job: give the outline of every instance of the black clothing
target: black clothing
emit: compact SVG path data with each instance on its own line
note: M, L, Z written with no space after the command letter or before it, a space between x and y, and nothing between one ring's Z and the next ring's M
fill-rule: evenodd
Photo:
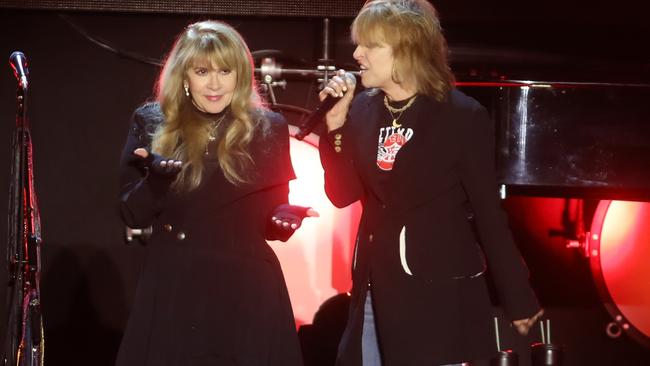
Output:
M125 222L132 227L153 226L153 233L146 247L146 255L129 320L118 355L117 366L265 365L274 366L302 365L292 311L280 264L265 239L271 237L270 215L275 207L287 202L288 181L295 178L289 156L288 126L280 115L268 112L262 116L270 122L266 131L258 130L249 148L254 164L252 182L235 186L226 180L216 158L206 156L203 180L199 187L188 193L178 193L170 188L170 181L146 173L132 157L135 148L150 146L150 135L164 119L159 106L152 102L134 112L133 121L122 156L122 189L121 208Z
M340 345L337 365L361 365L361 336L364 302L368 284L372 286L375 319L384 366L438 365L492 357L496 353L492 307L488 294L484 273L488 264L506 314L513 320L533 316L540 308L528 282L528 272L513 241L497 195L492 125L485 110L478 102L455 89L445 103L420 95L400 119L410 131L401 131L403 137L388 140L403 143L389 172L377 173L385 162L378 158L377 133L394 133L381 128L389 122L383 101L384 93L371 90L359 94L352 103L345 125L322 138L319 148L325 173L325 188L329 198L339 208L361 199L363 207L353 265L353 287L348 324ZM478 239L468 217L468 205L473 212Z

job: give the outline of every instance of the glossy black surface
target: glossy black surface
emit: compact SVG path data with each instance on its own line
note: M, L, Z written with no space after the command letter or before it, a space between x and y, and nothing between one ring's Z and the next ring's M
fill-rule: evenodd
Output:
M499 182L506 185L511 193L537 190L543 195L576 195L630 199L650 197L650 85L625 84L520 82L461 84L461 89L480 100L489 110L496 126L496 156Z

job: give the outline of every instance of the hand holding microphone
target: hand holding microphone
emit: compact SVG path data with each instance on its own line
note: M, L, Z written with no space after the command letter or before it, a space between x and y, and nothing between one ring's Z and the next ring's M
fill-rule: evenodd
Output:
M319 94L319 97L322 103L329 98L336 98L337 102L333 106L325 115L325 120L330 131L341 127L345 122L347 113L354 95L354 91L356 87L356 77L342 69L339 69L334 77L332 77L328 83Z
M350 73L345 72L345 70L339 70L334 77L332 77L326 87L320 92L319 97L321 101L312 114L310 114L294 136L296 139L301 140L313 130L318 124L322 123L324 118L327 122L328 130L332 130L343 125L351 101L353 96L356 83L356 78ZM337 118L342 115L342 119Z

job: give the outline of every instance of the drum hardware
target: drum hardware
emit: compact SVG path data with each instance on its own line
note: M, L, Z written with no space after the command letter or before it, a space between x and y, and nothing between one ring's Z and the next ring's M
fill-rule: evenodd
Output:
M563 349L562 347L551 342L551 334L550 319L547 319L545 323L542 319L539 323L541 334L541 343L535 343L531 345L531 350L532 366L559 366L562 364L563 354Z
M611 317L611 321L603 325L604 331L609 338L616 339L625 334L644 345L650 345L650 324L648 317L650 306L647 294L647 266L644 259L648 257L647 240L650 236L647 229L650 218L650 208L647 202L568 199L565 204L561 230L552 230L549 234L565 237L566 247L579 250L583 257L588 259L592 277L602 304Z
M499 333L499 326L498 317L495 316L494 319L495 336L497 351L497 356L490 359L490 366L518 366L518 354L510 349L503 350L501 347L501 341Z
M629 330L630 325L624 319L621 315L616 315L615 320L607 324L605 330L607 336L613 339L619 338L622 334L624 329L625 331Z
M582 199L566 199L565 202L562 217L561 229L553 229L549 230L549 236L559 236L564 239L566 248L579 250L584 258L588 258L593 255L598 255L598 250L591 250L593 241L599 240L598 234L593 234L585 229L585 201Z
M566 248L575 249L580 250L582 255L586 258L588 258L592 255L599 255L597 250L590 252L592 238L594 240L598 240L598 235L594 234L593 237L590 232L586 232L578 235L578 239L566 239Z
M603 200L599 202L591 221L590 250L590 265L593 279L600 298L612 321L605 325L604 330L609 338L618 338L624 333L645 346L650 346L650 303L648 295L648 271L647 260L650 250L647 244L650 234L648 230L650 219L650 203L644 202Z

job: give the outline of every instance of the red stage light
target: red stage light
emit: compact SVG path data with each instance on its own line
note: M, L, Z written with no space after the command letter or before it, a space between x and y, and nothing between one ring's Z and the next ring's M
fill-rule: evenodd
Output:
M324 193L323 171L319 158L317 137L313 134L301 141L291 138L291 150L292 162L297 178L290 183L290 202L293 204L312 207L319 212L320 217L305 219L301 227L287 243L270 242L281 263L291 300L296 324L311 324L316 311L323 302L337 294L349 291L351 287L350 267L352 262L353 248L361 208L359 202L344 209L335 208Z

